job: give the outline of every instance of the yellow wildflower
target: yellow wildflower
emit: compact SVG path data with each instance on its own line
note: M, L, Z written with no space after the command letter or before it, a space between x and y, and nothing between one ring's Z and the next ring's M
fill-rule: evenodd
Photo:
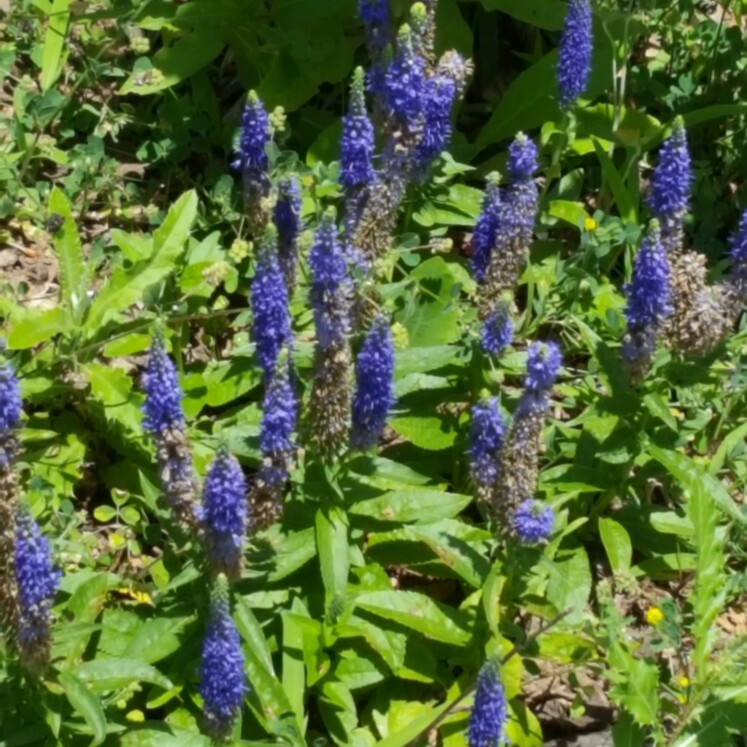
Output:
M690 681L688 677L684 675L682 675L677 680L678 684L681 688L685 688L689 687L690 683Z
M590 217L586 217L584 221L584 229L588 232L592 232L596 229L598 225L595 219Z
M649 608L646 612L646 622L650 625L656 626L664 619L664 615L662 611L658 607L654 606Z

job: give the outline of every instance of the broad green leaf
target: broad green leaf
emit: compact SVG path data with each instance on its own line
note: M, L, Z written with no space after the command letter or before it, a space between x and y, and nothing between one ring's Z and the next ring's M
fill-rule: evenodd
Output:
M616 202L620 216L625 220L632 222L637 222L637 207L634 203L628 191L623 178L619 173L603 146L597 138L593 138L594 147L598 159L600 163L605 180L609 185Z
M445 418L435 416L410 416L394 418L390 421L390 425L394 431L417 447L431 451L438 451L447 449L454 444L457 435L455 424Z
M427 373L458 362L457 357L459 350L458 346L446 345L435 345L437 346L411 348L395 352L395 379L399 379L408 375L416 373Z
M48 91L53 85L61 72L70 16L69 10L70 0L52 0L51 8L45 11L48 16L48 24L43 46L40 80L40 85L42 92Z
M197 205L197 196L193 190L181 196L171 207L164 222L154 234L154 252L151 257L128 268L117 267L90 307L84 326L89 335L95 335L106 322L142 298L143 294L148 287L162 280L175 270L176 264L185 248L190 229L196 217Z
M304 700L306 679L303 646L303 632L297 623L293 614L285 610L281 615L283 623L282 686L291 707L295 715L298 728L300 733L304 732L305 717Z
M88 275L81 244L69 201L65 195L59 188L55 187L51 191L49 201L49 212L61 215L64 219L63 227L53 235L53 243L60 267L60 279L63 298L69 308L73 323L78 326L81 322L87 301Z
M694 534L694 528L691 520L687 517L679 515L673 511L664 510L652 511L649 516L649 522L654 529L663 534L673 534L688 540L691 540Z
M413 522L429 523L458 515L472 500L471 496L421 488L414 488L409 490L393 491L380 496L355 503L350 510L351 515L370 517L379 521L404 523Z
M91 386L91 394L103 405L105 415L107 419L118 423L131 433L139 434L141 430L141 423L142 417L140 407L142 398L132 393L132 379L121 369L96 363L91 363L83 367Z
M495 561L485 582L482 599L484 612L489 629L493 635L497 636L499 634L500 612L500 600L506 580L502 563Z
M141 728L137 728L129 723L127 729L121 736L120 747L213 747L214 741L193 731L175 727L160 720L145 723ZM250 743L241 742L242 745Z
M135 659L148 664L152 664L161 660L179 650L184 643L186 629L196 621L196 615L179 617L163 616L144 621L139 625L124 652L125 658Z
M421 633L432 639L455 645L464 645L471 638L469 619L466 613L447 607L422 594L411 591L381 591L361 594L356 599L357 606L386 619L392 620Z
M632 560L632 545L630 537L626 529L618 522L610 518L600 516L599 523L600 536L612 569L615 574L627 573L630 569Z
M418 715L410 719L405 727L389 734L383 739L377 742L375 747L405 747L422 735L427 733L430 726L454 705L455 701L460 699L461 695L438 706L428 708Z
M747 421L727 434L721 442L716 452L710 459L708 466L708 472L713 476L717 475L723 466L731 451L739 447L744 448L745 438L747 438Z
M274 675L274 668L271 653L266 639L259 622L249 606L241 595L235 595L234 616L238 631L243 639L251 646L257 658L258 662L262 664L270 675Z
M490 571L490 565L486 558L469 544L447 533L428 526L408 527L408 531L429 547L436 557L465 581L474 588L480 588L485 581Z
M587 212L581 203L565 200L554 200L549 203L548 210L549 215L560 219L579 229L583 228L585 221L589 216Z
M570 551L562 551L552 562L543 557L543 565L549 573L549 582L547 590L547 599L560 611L569 610L567 621L577 623L582 619L587 607L592 581L588 556L584 547L578 547Z
M169 88L196 73L217 57L225 47L225 37L223 31L201 27L177 39L172 45L163 47L153 56L153 71L135 70L119 90L120 95L132 94L147 95Z
M316 515L316 538L322 577L325 593L327 611L331 610L330 606L343 598L346 592L349 569L348 528L348 521L344 511L334 506L319 508Z
M153 254L153 236L128 233L119 229L112 229L111 234L112 243L119 248L123 255L131 262L136 263L147 259Z
M8 347L12 349L26 349L47 341L60 334L69 333L73 329L66 311L60 307L49 309L29 309L24 311L20 317L12 322L7 340Z
M747 517L737 507L734 501L720 482L693 462L686 456L678 452L662 449L653 444L649 444L648 451L652 457L664 466L686 491L691 495L697 491L701 491L710 496L720 509L738 524L744 526L747 522Z
M90 728L94 738L91 743L92 747L101 744L106 736L106 719L101 704L94 694L89 691L81 680L69 673L61 672L58 677L58 681L63 688L68 699L73 708L82 716Z
M168 690L173 687L173 683L154 667L141 661L124 658L100 658L81 663L75 670L76 677L82 682L88 684L90 692L102 692L120 689L138 682L148 682Z

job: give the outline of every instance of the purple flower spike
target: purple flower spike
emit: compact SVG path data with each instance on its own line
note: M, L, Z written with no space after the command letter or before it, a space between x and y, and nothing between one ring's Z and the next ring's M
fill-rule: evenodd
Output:
M162 338L158 335L153 338L143 382L146 397L143 407L143 427L153 435L157 436L170 428L182 429L185 422L181 404L182 393L176 368L166 352Z
M199 690L204 702L203 709L208 729L213 736L225 739L229 734L233 724L241 709L245 695L248 689L244 672L244 659L239 635L230 613L229 594L225 577L219 575L212 595L209 620L206 633L203 643Z
M592 43L592 14L589 0L569 0L564 27L560 42L557 76L559 90L560 108L564 111L569 110L586 89L591 69Z
M208 564L213 574L224 573L231 578L238 578L242 566L247 514L247 488L245 479L238 461L225 449L219 449L207 472L203 493L203 504L200 514L207 552Z
M484 279L496 241L500 225L501 193L499 185L500 175L492 172L489 176L481 207L481 211L476 223L472 239L472 247L473 251L471 261L472 269L476 280L480 282Z
M356 362L355 371L356 385L352 408L351 446L358 449L366 449L375 446L383 431L390 409L394 402L393 382L394 370L394 350L390 326L385 318L379 318L374 324L368 334Z
M340 146L341 164L340 183L349 191L370 185L376 177L372 162L374 150L374 130L366 109L364 90L364 71L359 66L355 71L351 91L350 109L348 115L343 118L343 132Z
M505 691L500 678L498 662L488 661L482 667L478 675L473 707L469 718L468 729L468 741L469 747L499 747L504 744L507 719L507 701Z
M514 515L512 525L514 531L523 543L533 544L547 539L552 532L554 521L554 514L552 508L535 499L527 499L519 505Z
M257 357L266 379L272 375L279 351L291 341L290 316L288 306L288 293L277 255L277 233L271 229L266 232L261 245L254 278L251 289L251 301L253 317L252 334L256 347Z
M416 130L418 121L425 104L425 62L414 50L409 26L403 25L398 35L396 53L386 73L385 80L385 95L390 114L399 120L408 132Z
M26 507L19 507L16 512L15 523L14 558L15 577L18 594L17 642L21 658L31 670L40 670L45 666L48 658L50 638L51 609L62 574L53 567L48 540L41 534L37 524Z

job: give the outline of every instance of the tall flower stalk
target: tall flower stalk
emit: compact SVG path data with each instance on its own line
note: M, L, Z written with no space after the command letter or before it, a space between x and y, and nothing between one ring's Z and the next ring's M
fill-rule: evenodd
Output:
M278 182L277 191L277 200L274 207L274 221L278 236L277 245L278 260L284 279L289 300L293 294L296 286L299 257L298 241L302 226L301 211L301 197L299 184L296 177L284 177Z
M232 580L240 577L243 563L244 545L247 523L247 488L245 479L238 461L225 448L221 447L208 469L203 488L203 501L199 512L200 524L207 557L208 566L213 576L223 573Z
M210 613L202 650L199 690L203 700L203 712L208 731L217 739L226 739L240 711L248 688L244 671L244 658L238 632L230 612L230 594L226 577L220 574L215 580L211 594Z
M250 91L242 113L239 136L234 160L231 166L242 174L245 203L250 230L255 234L260 233L268 221L268 212L266 202L270 192L269 163L266 148L270 140L270 123L267 111L255 91Z
M469 444L470 473L477 499L489 504L492 496L492 492L498 479L500 467L500 454L506 430L505 422L500 410L497 398L488 398L473 405L471 413L471 422Z
M505 731L508 719L508 705L504 687L500 677L500 666L497 661L489 660L481 668L478 674L473 704L468 723L467 740L470 747L499 747L505 743Z
M659 221L652 220L644 237L634 262L632 279L625 289L627 297L626 318L626 330L622 350L623 361L633 382L639 382L646 376L664 320L672 313L669 260L661 240Z
M349 341L352 285L345 256L338 238L334 212L327 212L322 217L309 258L312 277L310 296L316 334L314 370L309 409L311 440L318 452L326 459L339 453L348 441L351 399L351 354Z
M262 458L261 466L252 483L251 498L253 509L252 525L254 529L265 527L277 521L282 514L283 500L296 448L294 437L297 419L298 405L291 378L291 365L287 350L283 350L278 357L274 374L265 390L260 428L260 450Z
M560 107L564 112L570 110L586 89L591 69L592 41L592 14L589 0L569 0L568 7L560 42L557 73Z
M552 527L552 521L547 519L548 513L533 501L539 474L538 461L541 435L549 403L549 395L561 366L561 355L558 346L554 342L535 343L529 348L527 356L527 372L524 384L524 390L514 413L511 425L500 453L498 476L492 497L492 513L504 532L517 535L522 541L533 542L544 538L539 530L542 526L548 534Z
M150 433L155 442L159 474L165 501L178 522L186 526L196 525L195 506L195 485L191 451L185 431L186 425L181 403L182 393L175 366L166 352L162 336L158 333L153 339L143 380L145 395L143 428Z

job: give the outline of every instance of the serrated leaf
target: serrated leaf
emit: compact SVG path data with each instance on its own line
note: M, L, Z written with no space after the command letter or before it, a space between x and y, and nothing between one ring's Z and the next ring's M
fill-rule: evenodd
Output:
M49 309L26 309L12 325L7 340L8 347L12 349L26 349L47 341L58 335L70 332L73 328L66 312L60 307Z
M319 508L316 515L316 538L327 609L337 600L342 599L346 591L349 571L348 524L345 512L335 506Z
M88 273L79 236L69 201L63 192L56 187L51 190L49 201L49 211L60 215L65 219L61 229L53 235L53 244L58 258L60 269L60 281L63 298L69 309L74 324L80 325L88 300L87 296L88 286Z
M70 673L63 672L58 675L58 681L63 688L70 704L84 719L90 728L94 738L90 746L94 747L102 743L106 736L106 719L100 702L96 696L88 690L82 681Z

